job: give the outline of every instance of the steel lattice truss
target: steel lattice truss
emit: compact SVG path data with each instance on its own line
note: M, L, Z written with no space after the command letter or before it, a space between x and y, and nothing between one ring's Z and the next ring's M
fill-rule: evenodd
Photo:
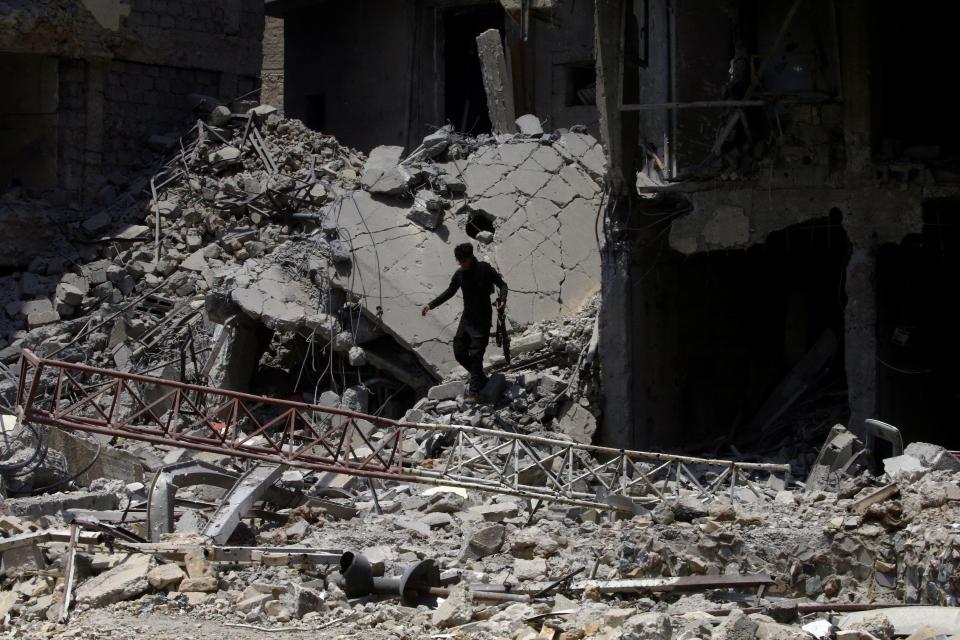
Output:
M737 462L591 446L550 438L467 426L411 423L322 406L258 396L40 358L25 349L21 356L17 405L20 420L29 423L96 433L307 469L384 479L459 487L607 510L623 510L685 493L707 500L727 491L732 500L747 491L762 499L766 494L755 482L759 474L789 474L789 465ZM416 455L418 444L431 437L441 440L440 452L432 458ZM716 474L710 483L701 483L692 469L703 471L706 466Z

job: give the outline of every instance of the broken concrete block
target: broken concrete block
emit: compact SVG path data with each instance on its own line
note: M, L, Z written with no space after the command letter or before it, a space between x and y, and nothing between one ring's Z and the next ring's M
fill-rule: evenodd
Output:
M514 560L513 574L519 580L534 580L545 576L546 572L546 562L544 558L536 558L528 560L526 559L518 558Z
M409 184L410 176L403 167L399 165L403 152L403 147L395 146L378 146L371 151L365 164L360 179L362 187L371 193L390 195L399 195L407 191Z
M540 119L532 114L525 114L516 119L516 124L520 133L524 135L541 135L544 133Z
M481 231L477 233L476 240L483 244L490 244L493 240L494 236L493 232L487 231Z
M464 393L465 385L464 381L454 381L431 387L428 391L427 395L428 399L439 401L455 399Z
M213 109L210 114L210 123L215 126L220 127L229 123L232 117L232 113L228 107L221 105Z
M468 560L479 559L497 553L503 545L506 528L501 524L496 524L475 531L466 541L466 543L460 554L460 561Z
M566 382L562 379L552 374L544 374L540 380L540 386L544 395L554 395L564 390L566 386Z
M422 141L423 151L423 155L429 158L433 158L444 152L450 144L453 129L452 125L446 125L435 132L424 137Z
M590 444L597 430L597 420L589 410L572 401L567 401L561 410L558 422L558 430L572 438L578 443Z
M77 603L98 607L137 597L147 592L150 586L147 576L153 565L153 557L145 554L135 554L113 568L86 581L79 586L76 593Z
M443 219L443 209L429 209L425 201L420 200L419 195L414 204L406 214L407 219L424 228L431 230L435 229L439 226Z
M625 640L671 640L671 626L669 617L664 614L651 612L638 614L630 617L623 624L621 637Z
M277 112L277 108L271 105L266 104L262 104L248 110L247 113L248 115L252 114L257 116L261 118L264 118Z
M436 408L436 412L442 415L444 415L456 412L459 408L459 403L455 400L446 400L439 403Z
M260 609L265 603L273 599L273 595L270 593L256 593L243 599L236 603L235 608L238 611L242 613L248 613L252 611Z
M472 507L467 511L479 515L485 520L491 522L502 522L504 519L516 517L519 512L517 505L512 503L493 503L495 504L480 505Z
M466 184L463 178L458 175L454 175L444 174L439 180L441 188L452 194L463 194L466 190Z
M236 162L240 159L241 151L235 147L231 146L225 146L207 155L209 162L216 164L222 164Z
M75 286L65 282L61 282L56 289L56 300L68 305L75 306L79 305L82 303L85 293Z
M41 300L39 301L32 301L31 310L26 314L28 327L31 329L59 321L60 317L49 300Z
M176 588L179 583L186 577L185 574L178 565L170 563L157 566L149 571L147 575L147 579L150 585L156 589Z
M741 612L734 609L721 624L714 628L711 634L712 640L755 640L758 628L758 623Z
M912 456L904 454L899 456L888 458L883 460L884 470L891 479L913 481L917 480L929 471L928 467L924 463Z
M547 342L543 333L538 331L516 338L511 341L511 352L515 354L527 353L538 350L546 346Z
M809 475L806 484L807 491L823 489L831 476L841 469L850 459L856 451L862 448L860 441L842 425L835 425L828 434L825 444L821 449Z
M219 591L219 580L214 576L205 576L197 578L187 577L183 578L178 588L182 592L189 592L212 593Z
M458 584L451 589L449 595L439 607L433 612L431 620L434 626L442 629L462 625L471 621L472 617L471 597L468 585L464 584Z
M912 456L918 460L931 471L948 471L955 472L960 471L960 460L958 460L946 449L938 445L921 442L913 442L906 447L904 451L904 455Z

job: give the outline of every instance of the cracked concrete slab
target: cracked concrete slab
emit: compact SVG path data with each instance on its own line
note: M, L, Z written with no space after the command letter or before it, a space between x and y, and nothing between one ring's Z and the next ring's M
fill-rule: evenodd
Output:
M377 197L365 191L349 191L325 210L351 247L351 262L335 265L326 262L312 238L292 240L263 260L250 260L224 281L231 285L230 299L243 313L277 329L320 323L322 334L336 331L334 318L320 313L320 290L303 274L312 269L328 275L332 286L348 291L374 320L382 309L382 329L415 354L418 360L438 377L459 370L450 347L462 307L459 296L422 318L419 309L447 286L456 267L452 254L454 245L472 240L465 231L469 217L477 212L487 215L495 227L491 244L474 243L478 257L498 267L511 288L508 315L513 326L521 326L575 311L600 288L600 259L594 230L603 184L591 155L600 145L587 134L565 133L551 144L517 138L479 148L470 158L434 165L441 171L461 177L465 183L464 205L449 210L434 230L425 228L407 219L410 203Z

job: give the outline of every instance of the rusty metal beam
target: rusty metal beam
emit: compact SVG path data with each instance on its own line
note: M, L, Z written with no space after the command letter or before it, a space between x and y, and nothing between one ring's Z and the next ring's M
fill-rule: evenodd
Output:
M767 493L755 482L758 474L789 474L789 465L740 462L585 445L557 439L458 425L412 423L317 405L259 396L41 358L26 350L21 354L17 403L18 418L26 422L133 439L279 465L372 478L457 487L611 511L632 511L631 504L647 504L691 493L709 501L728 491L733 500L744 490L764 499ZM412 437L417 443L434 434L444 434L453 441L440 458L411 462L403 444ZM699 484L691 468L712 469L717 478L707 486Z

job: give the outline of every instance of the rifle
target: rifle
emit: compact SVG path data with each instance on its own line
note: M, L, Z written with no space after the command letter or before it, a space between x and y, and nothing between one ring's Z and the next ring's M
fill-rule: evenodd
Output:
M509 365L511 361L510 348L510 338L507 332L505 309L498 309L498 315L495 338L497 346L502 348L503 353L506 364Z

